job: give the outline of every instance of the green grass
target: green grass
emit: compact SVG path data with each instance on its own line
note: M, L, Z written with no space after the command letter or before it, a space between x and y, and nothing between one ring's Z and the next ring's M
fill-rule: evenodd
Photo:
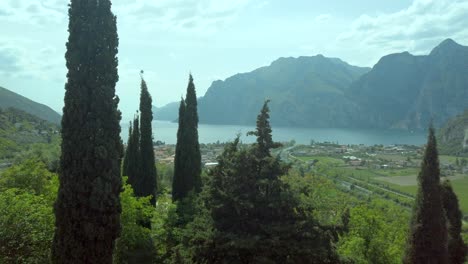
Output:
M461 209L462 210L464 214L468 214L468 177L451 181L452 185L453 188L458 198ZM386 182L380 181L387 185L391 188L397 190L407 193L412 194L416 194L418 188L416 185L412 186L403 186Z
M441 163L455 163L457 158L456 156L440 155L439 154L439 159Z
M389 169L375 170L374 172L379 175L382 176L389 176L387 177L396 176L404 176L417 175L419 172L419 168L405 168L403 169Z
M334 157L322 156L299 156L294 158L304 161L319 160L318 164L332 165L336 165L341 166L339 165L344 165L345 163L342 159L332 158Z
M468 214L468 177L465 177L465 178L457 180L452 181L452 186L454 190L457 195L462 211L466 214Z

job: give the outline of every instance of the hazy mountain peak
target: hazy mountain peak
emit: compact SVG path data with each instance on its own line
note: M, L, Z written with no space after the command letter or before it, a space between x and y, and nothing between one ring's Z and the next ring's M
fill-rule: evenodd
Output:
M453 40L449 38L443 41L431 51L430 55L433 56L437 56L444 55L453 54L460 51L462 49L466 48L466 47L459 44Z

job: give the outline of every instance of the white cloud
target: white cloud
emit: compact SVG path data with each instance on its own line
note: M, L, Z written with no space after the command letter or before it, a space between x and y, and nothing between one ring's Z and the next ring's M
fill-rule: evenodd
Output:
M319 16L315 17L315 22L319 23L323 23L331 19L332 17L332 15L328 14L320 14L322 15L317 15Z
M43 26L50 26L50 24L60 24L66 21L67 0L44 0L40 1L20 0L2 0L0 3L0 22L5 23L18 23L27 24L38 27Z
M161 30L209 34L215 32L230 22L234 20L240 11L247 6L250 0L162 0L158 1L148 0L130 1L124 0L114 1L115 10L117 15L127 23L131 23L133 26L146 31L157 30Z
M464 42L468 41L468 1L450 0L415 0L409 7L400 11L394 13L375 15L376 16L363 15L353 22L350 29L342 34L337 39L338 45L342 48L347 48L363 56L356 61L367 64L371 61L376 62L379 57L389 53L407 51L417 54L426 54L435 46L440 42L446 38L452 38L457 41Z

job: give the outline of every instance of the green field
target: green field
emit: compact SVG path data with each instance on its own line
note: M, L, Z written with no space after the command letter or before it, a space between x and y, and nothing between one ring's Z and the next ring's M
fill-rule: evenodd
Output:
M326 156L301 156L292 158L306 162L314 160L319 160L315 165L324 173L331 176L341 176L350 177L364 181L377 181L383 184L389 188L395 190L410 194L415 195L417 191L417 183L416 179L419 172L419 168L398 168L378 169L363 167L356 167L346 166L346 163L342 159ZM452 185L458 197L461 208L464 213L468 215L468 175L458 175L455 177L450 177L451 179ZM457 158L453 156L440 156L440 163L454 163ZM383 155L379 158L384 158L390 160L403 160L406 158L400 155Z
M451 180L451 183L458 198L461 208L464 213L464 214L468 214L468 177L466 174L465 176L461 178L457 177L457 179ZM417 190L417 185L401 185L385 181L381 181L388 185L390 188L411 194L416 194Z
M318 165L328 165L341 166L345 165L345 162L341 159L325 156L295 156L293 157L302 161L309 161L318 160Z

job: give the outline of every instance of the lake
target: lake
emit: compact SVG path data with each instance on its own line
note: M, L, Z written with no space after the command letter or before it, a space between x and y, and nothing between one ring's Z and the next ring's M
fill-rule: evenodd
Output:
M388 130L350 129L316 128L303 128L273 127L273 140L282 142L289 141L294 139L298 144L308 144L313 140L317 142L337 142L340 144L361 144L368 145L381 144L385 145L398 144L423 145L426 141L426 135L423 131L415 132ZM251 143L255 141L255 136L246 137L246 133L255 129L255 126L225 125L217 125L199 124L199 143L213 143L217 141L222 142L232 141L239 132L241 135L241 140L246 143ZM153 129L154 141L159 140L171 144L175 144L178 124L166 121L153 121ZM128 123L123 123L121 136L125 143L128 138Z

